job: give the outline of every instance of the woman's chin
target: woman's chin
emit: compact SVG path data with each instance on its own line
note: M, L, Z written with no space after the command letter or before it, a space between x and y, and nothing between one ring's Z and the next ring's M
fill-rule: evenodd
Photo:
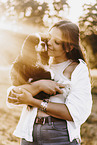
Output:
M54 57L53 56L55 55L49 51L48 52L48 56Z
M48 54L49 57L55 57L51 54Z

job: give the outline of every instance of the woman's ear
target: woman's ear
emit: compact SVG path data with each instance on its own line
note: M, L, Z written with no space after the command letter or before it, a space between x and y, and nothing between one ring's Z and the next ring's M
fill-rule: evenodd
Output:
M70 50L71 52L74 48L74 46L72 45L70 45Z
M69 45L65 48L66 52L67 53L73 50L74 46L73 45Z

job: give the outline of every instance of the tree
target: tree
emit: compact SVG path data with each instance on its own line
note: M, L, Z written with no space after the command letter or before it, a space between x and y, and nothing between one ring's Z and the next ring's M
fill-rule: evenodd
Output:
M97 59L96 61L97 55L97 3L93 5L89 4L85 4L83 7L84 11L84 15L80 17L79 24L81 31L80 33L81 37L82 44L83 44L87 52L87 54L89 59L90 67L93 68L97 68Z
M5 6L5 17L11 20L15 20L14 19L18 21L20 20L21 21L29 23L42 24L43 26L43 24L48 26L48 24L53 22L53 21L65 18L64 13L65 15L65 10L66 12L68 8L69 10L69 4L68 6L67 0L55 0L43 2L36 0L38 1L34 0L7 0L7 3L6 1L4 8ZM2 10L3 12L3 9Z
M65 18L65 16L69 10L70 7L69 6L67 2L67 0L53 0L49 2L48 5L49 7L47 11L45 11L45 14L43 20L45 25L53 24L55 22L59 20L61 20Z

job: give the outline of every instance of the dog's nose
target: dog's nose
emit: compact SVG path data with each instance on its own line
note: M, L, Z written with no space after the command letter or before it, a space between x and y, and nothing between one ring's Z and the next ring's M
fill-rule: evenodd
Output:
M46 46L45 42L41 41L40 42L38 45L37 47L36 45L36 51L47 51L47 44Z

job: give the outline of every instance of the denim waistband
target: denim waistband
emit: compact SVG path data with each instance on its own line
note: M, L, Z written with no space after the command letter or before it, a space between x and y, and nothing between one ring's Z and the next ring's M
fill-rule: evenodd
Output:
M58 122L62 121L62 122L66 123L66 121L61 119L60 119L50 116L46 117L36 117L35 124L43 124L47 123Z

